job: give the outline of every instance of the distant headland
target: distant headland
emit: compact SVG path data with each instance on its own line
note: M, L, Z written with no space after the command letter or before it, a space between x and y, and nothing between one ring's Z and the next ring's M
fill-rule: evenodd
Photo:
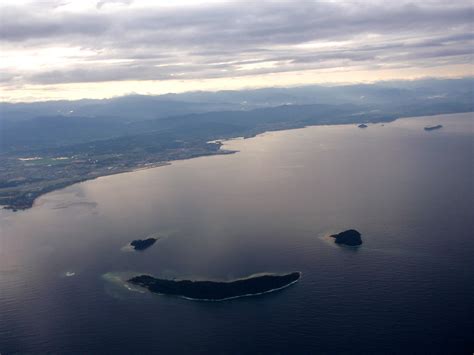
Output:
M329 237L335 238L335 243L338 244L342 244L350 246L358 246L362 244L361 235L359 232L353 229L351 229L342 232L338 234L332 235Z
M430 131L437 130L443 128L443 127L440 123L439 125L431 126L424 127L425 132L426 131Z
M298 281L301 275L300 271L286 274L265 274L226 282L210 281L174 280L161 279L146 275L135 276L127 281L132 284L146 288L151 292L160 294L178 296L188 299L206 301L219 301L248 296L253 296L279 290L288 286Z

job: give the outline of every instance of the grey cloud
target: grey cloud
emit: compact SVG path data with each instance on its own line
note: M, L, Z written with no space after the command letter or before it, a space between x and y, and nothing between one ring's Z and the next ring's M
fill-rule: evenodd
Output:
M112 3L118 3L124 5L129 5L134 1L132 0L102 0L97 2L96 7L99 9L101 9L104 5Z
M238 2L224 5L186 8L138 9L103 14L99 13L69 14L60 15L53 13L30 13L27 8L3 8L4 19L0 31L0 38L6 41L24 41L37 38L60 39L71 34L75 34L93 38L107 33L106 39L113 41L120 45L121 39L161 40L166 42L181 41L187 44L200 43L214 44L244 43L253 45L262 44L293 44L319 39L349 38L356 34L375 32L376 33L399 32L428 29L442 30L446 26L463 24L467 26L472 22L473 10L469 4L443 8L436 7L423 9L414 5L391 9L380 5L376 6L350 9L331 3L297 1L285 3L264 2L243 8Z
M64 69L49 68L40 72L22 73L7 73L11 80L43 84L124 80L154 80L206 78L263 74L277 72L328 68L341 65L371 68L378 66L406 67L412 65L433 66L450 60L454 63L469 63L474 42L472 30L473 6L469 1L446 4L442 2L429 2L389 4L385 2L365 3L337 3L300 1L282 2L230 3L197 6L154 8L127 7L110 12L105 4L109 2L132 3L128 0L104 0L97 3L98 12L70 13L53 10L49 7L32 11L26 7L3 7L0 39L5 47L75 46L96 51L95 57L71 62ZM348 41L346 45L332 48L301 46L316 41ZM258 67L264 62L277 62L275 67ZM257 66L246 70L240 68L253 64ZM118 64L108 63L110 59L122 61Z
M41 40L51 41L55 38L67 38L67 36L76 35L84 36L81 40L88 38L86 37L101 35L107 28L107 24L100 20L99 16L65 15L50 14L48 17L41 14L25 14L16 8L10 7L5 8L1 8L1 18L2 26L0 26L0 40L4 42L22 42L31 41L34 45L34 41Z

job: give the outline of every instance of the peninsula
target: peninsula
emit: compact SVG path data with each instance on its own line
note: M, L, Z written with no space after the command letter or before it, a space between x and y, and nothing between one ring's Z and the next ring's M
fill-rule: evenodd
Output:
M160 279L147 275L142 275L136 276L128 280L129 283L143 287L154 293L176 296L194 300L209 301L219 301L248 296L252 296L279 290L288 286L298 281L301 275L300 271L286 274L267 274L245 278L227 282L209 281L175 280Z
M359 232L353 229L351 229L342 232L338 234L332 235L329 237L335 238L335 243L338 244L342 244L350 246L358 246L362 244L361 235Z

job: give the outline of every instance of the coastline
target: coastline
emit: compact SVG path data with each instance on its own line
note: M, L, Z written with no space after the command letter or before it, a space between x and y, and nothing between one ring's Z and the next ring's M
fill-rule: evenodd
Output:
M10 210L14 212L26 210L34 207L36 200L40 197L54 191L60 190L69 186L103 177L133 172L166 166L171 164L176 161L180 161L209 156L233 154L238 153L238 151L221 149L225 142L237 139L244 139L253 138L265 133L269 132L286 131L310 127L327 126L352 126L356 123L342 123L336 122L334 123L322 122L318 124L314 124L290 127L276 127L273 129L269 128L262 131L258 131L242 136L236 136L219 138L208 141L208 143L212 143L219 144L219 149L215 151L208 151L201 154L194 155L180 159L166 160L148 164L144 166L135 166L128 168L119 168L112 171L105 171L102 173L98 173L78 178L60 182L47 186L43 190L24 191L22 203L4 203L0 205L0 209ZM379 120L367 123L373 124L393 122L400 119L429 117L441 115L456 114L464 114L473 113L474 111L469 111L465 112L441 113L404 117L399 117L387 120Z
M131 173L151 169L158 168L170 165L174 162L181 161L203 157L219 155L225 155L237 153L237 151L225 150L218 149L218 151L181 159L177 159L152 163L145 166L140 166L123 169L117 169L113 171L109 171L102 174L97 174L65 182L61 182L57 184L48 186L43 191L38 191L28 192L33 195L27 202L29 203L14 205L16 204L6 204L0 205L0 209L9 210L15 212L27 210L34 207L36 200L40 197L52 192L60 190L68 187L77 184L98 179L102 177Z

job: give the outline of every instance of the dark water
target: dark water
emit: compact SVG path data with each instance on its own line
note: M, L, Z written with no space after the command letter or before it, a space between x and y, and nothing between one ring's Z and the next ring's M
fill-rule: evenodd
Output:
M361 130L354 126L328 126L269 133L252 139L228 141L226 148L240 150L237 154L176 162L170 166L101 178L45 195L29 211L0 213L0 352L115 353L288 353L472 353L474 349L474 261L473 204L474 134L472 113L402 120ZM129 290L119 280L136 271L163 277L229 279L261 272L281 272L302 271L302 279L290 288L268 295L225 302L197 302ZM365 245L356 250L337 246L324 236L353 227L361 231ZM130 240L157 234L161 239L143 254L121 250ZM442 130L424 132L423 126L443 124Z

